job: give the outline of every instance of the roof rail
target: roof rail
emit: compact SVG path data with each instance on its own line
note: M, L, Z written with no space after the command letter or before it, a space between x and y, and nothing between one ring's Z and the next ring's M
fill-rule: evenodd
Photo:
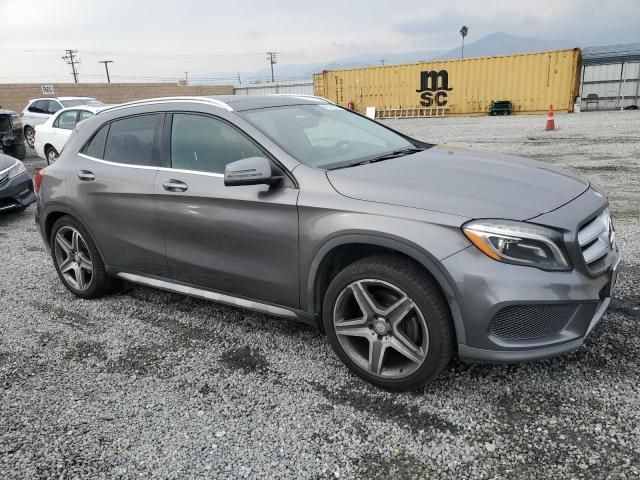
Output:
M203 96L174 96L172 97L161 97L138 100L115 105L100 111L99 114L123 108L141 105L145 105L163 103L188 102L209 104L232 112L234 110L226 103L220 100L214 98Z

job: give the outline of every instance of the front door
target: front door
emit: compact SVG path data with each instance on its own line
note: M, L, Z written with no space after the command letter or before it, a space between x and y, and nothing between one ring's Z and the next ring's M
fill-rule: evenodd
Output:
M223 180L224 167L227 163L244 158L268 155L257 144L229 123L217 117L199 114L177 113L170 116L172 123L170 138L171 169L161 169L157 175L155 188L159 219L164 234L169 275L173 279L230 294L295 308L299 307L298 268L298 222L297 205L298 189L289 182L277 187L269 187L265 185L225 187Z

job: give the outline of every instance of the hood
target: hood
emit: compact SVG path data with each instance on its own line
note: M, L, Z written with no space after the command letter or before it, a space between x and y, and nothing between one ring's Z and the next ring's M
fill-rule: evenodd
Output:
M385 161L327 172L328 180L341 195L361 200L430 210L472 218L500 218L518 220L525 220L553 210L567 203L584 192L590 186L587 181L550 164L515 156L473 151L440 145L418 153Z
M0 154L0 172L8 168L13 166L16 162L16 159L5 154L1 153Z

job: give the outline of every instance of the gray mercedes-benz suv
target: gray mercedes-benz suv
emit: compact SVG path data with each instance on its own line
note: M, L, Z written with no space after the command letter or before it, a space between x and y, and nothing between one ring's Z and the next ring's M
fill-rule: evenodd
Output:
M153 98L110 108L79 124L57 162L39 173L35 181L39 197L36 218L61 280L74 295L90 299L107 293L119 279L225 303L322 326L338 357L361 378L382 387L401 391L418 386L437 374L454 355L470 361L508 362L541 359L578 348L608 307L619 258L606 198L588 182L551 165L511 156L476 152L421 142L319 98L299 96Z

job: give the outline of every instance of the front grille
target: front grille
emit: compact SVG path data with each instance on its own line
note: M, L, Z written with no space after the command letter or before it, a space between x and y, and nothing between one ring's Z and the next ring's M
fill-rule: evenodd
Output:
M6 175L2 176L0 176L0 187L3 187L9 181L8 172Z
M578 233L578 243L582 253L584 260L588 267L592 267L600 260L606 256L615 247L615 232L608 209L602 212L594 219L582 227Z
M575 314L580 305L574 304L537 304L533 305L516 305L508 306L500 310L493 320L491 326L491 332L499 338L507 340L529 340L548 336L556 334L563 330Z

